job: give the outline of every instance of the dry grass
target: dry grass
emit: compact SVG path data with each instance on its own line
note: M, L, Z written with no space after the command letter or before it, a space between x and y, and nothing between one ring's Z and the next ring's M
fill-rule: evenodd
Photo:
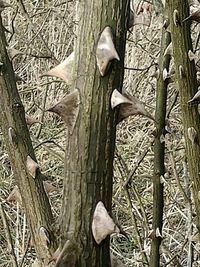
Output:
M74 2L64 3L67 1L23 1L29 17L17 6L15 1L10 1L12 7L3 12L4 26L11 32L7 34L10 46L23 52L13 58L14 70L25 80L18 83L18 88L27 113L42 122L31 127L30 132L38 161L41 167L42 172L59 190L50 194L50 200L55 218L59 215L62 190L63 166L66 138L64 126L59 118L45 111L61 98L69 90L63 82L53 78L40 78L41 74L71 53L74 44L75 6ZM144 266L142 262L141 251L149 257L152 216L152 190L154 122L136 115L120 123L117 128L116 151L114 166L113 214L128 236L112 236L111 251L128 266ZM179 98L172 107L168 122L171 131L166 138L166 174L163 178L165 189L165 203L163 227L162 260L162 266L176 266L176 259L183 266L190 266L189 262L194 259L193 266L200 266L199 250L199 243L191 240L196 231L195 220L195 214L191 192L191 185L186 163L179 104ZM155 66L146 68L152 64L158 62L162 23L161 17L153 16L150 28L137 26L128 34L126 52L126 66L139 69L148 68L143 71L125 70L124 88L145 103L148 111L154 115L155 107L156 79L151 77L155 70ZM0 199L4 204L4 208L10 229L17 261L24 266L30 266L35 252L30 245L30 234L27 226L26 217L19 203L9 203L5 201L15 184L13 175L5 148L2 135L0 137ZM0 266L11 266L10 250L8 250L4 226L0 219ZM177 90L175 84L169 86L168 103L168 109L172 105ZM193 32L198 32L196 27Z

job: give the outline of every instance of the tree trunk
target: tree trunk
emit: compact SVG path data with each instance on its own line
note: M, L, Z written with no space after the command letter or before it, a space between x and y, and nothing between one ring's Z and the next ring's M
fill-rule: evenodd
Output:
M167 95L168 79L164 80L162 74L164 69L169 69L170 58L169 54L164 57L165 48L166 49L170 42L170 34L163 28L162 36L161 49L159 67L159 73L160 73L157 84L156 105L156 111L155 115L156 125L156 134L154 148L154 166L153 189L153 229L151 250L150 259L150 266L155 267L160 266L160 246L162 239L162 237L158 235L158 233L162 234L163 207L164 206L163 191L163 184L161 178L165 173L165 143L163 139L165 135L165 125L166 113Z
M6 49L6 41L2 25L2 21L0 16L0 60L1 64L0 85L0 124L3 135L5 139L7 150L14 175L22 197L22 202L27 216L33 242L40 266L45 267L51 256L51 252L55 246L51 227L52 221L52 216L50 204L45 192L44 189L39 169L37 169L35 177L32 177L27 167L27 156L31 157L35 162L36 160L28 129L25 120L24 108L23 106L17 90L12 64L8 57ZM48 236L50 244L47 244L43 237L44 237L43 233L45 230Z
M66 252L66 257L70 258L70 254L73 263L72 266L105 267L110 265L109 238L107 238L99 245L96 244L92 236L91 226L94 210L97 204L101 199L108 211L111 211L112 190L113 162L115 142L115 118L114 113L111 109L110 104L111 93L115 89L121 90L123 81L124 67L124 60L126 33L127 17L129 10L129 1L113 0L86 0L79 2L78 13L80 19L75 53L76 55L76 73L77 77L74 88L78 89L80 98L79 113L73 132L69 135L66 153L65 172L63 202L61 216L61 241L62 247L67 240L70 240L72 250ZM101 77L96 63L95 52L95 48L100 34L106 26L110 26L113 32L115 45L120 58L119 62L113 62L109 71L105 77Z
M192 45L190 27L190 22L188 21L183 22L184 19L189 16L189 5L188 1L178 0L168 0L169 6L169 11L171 34L172 41L173 47L173 51L176 73L176 77L179 89L181 105L184 133L186 149L186 153L188 164L189 171L191 182L193 182L193 193L195 206L196 210L197 220L197 227L200 233L200 207L199 203L200 181L200 148L199 144L200 140L200 119L197 107L197 105L192 105L187 102L194 96L197 91L197 87L196 72L194 60L190 61L188 55L188 51L192 49ZM194 133L197 133L193 141L191 138L188 129L192 127Z

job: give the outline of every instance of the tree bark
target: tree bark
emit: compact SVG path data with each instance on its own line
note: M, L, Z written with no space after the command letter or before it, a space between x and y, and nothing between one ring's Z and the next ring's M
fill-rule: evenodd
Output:
M188 55L188 51L192 49L192 45L190 27L190 22L188 21L183 22L184 19L189 16L189 5L188 1L178 0L168 0L169 6L169 11L171 34L173 49L174 60L176 72L176 78L178 85L179 89L183 123L185 143L186 149L186 153L188 164L190 179L193 184L193 194L196 211L197 219L196 221L198 229L200 233L200 207L199 203L200 181L200 148L199 144L200 140L200 119L197 107L197 105L192 105L187 102L194 96L197 91L197 85L196 72L194 60L190 62ZM196 132L196 136L194 142L189 139L188 130L191 126Z
M39 169L37 169L35 178L32 177L29 172L26 164L27 160L27 156L30 156L35 162L36 160L29 133L25 120L24 108L17 90L14 73L11 61L9 59L6 49L6 41L1 18L0 16L0 60L1 64L0 75L0 125L5 141L9 158L17 185L18 185L22 198L23 205L28 221L31 233L33 243L35 248L39 263L42 267L46 267L51 256L51 252L55 246L51 226L53 219L49 202L44 189ZM44 244L41 234L41 227L44 227L48 233L51 244L48 245Z
M102 200L108 211L111 211L112 191L113 162L115 142L115 118L114 113L111 109L110 104L111 93L115 89L121 90L123 81L124 67L124 60L126 33L127 18L129 10L129 0L124 1L118 0L86 0L79 2L78 12L80 20L75 53L76 55L76 73L77 77L74 88L78 89L80 96L79 114L73 132L69 137L66 153L65 172L63 202L61 216L62 247L67 240L71 242L74 253L65 252L70 257L70 253L76 256L72 266L93 266L98 267L102 266L106 267L110 265L109 238L107 238L99 245L96 244L92 236L91 226L94 210L99 200ZM95 54L95 48L100 34L106 26L110 26L114 34L114 41L120 58L119 62L113 61L108 73L105 77L101 77L96 63Z
M161 178L165 173L165 143L163 140L166 132L165 127L167 96L168 79L164 80L162 74L164 69L169 70L170 56L168 55L164 56L165 49L166 49L170 42L170 34L164 28L162 32L161 50L159 64L159 72L160 74L157 82L156 99L156 110L155 114L156 126L156 134L154 146L154 166L153 189L153 228L151 249L150 258L150 266L155 267L160 266L160 245L163 238L157 234L159 232L162 236L163 205L164 207L163 184ZM165 8L167 9L167 5Z

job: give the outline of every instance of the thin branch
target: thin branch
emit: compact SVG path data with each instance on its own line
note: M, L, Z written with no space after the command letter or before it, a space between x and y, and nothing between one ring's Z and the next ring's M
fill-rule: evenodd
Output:
M180 180L177 173L176 166L176 165L173 154L171 152L170 154L170 159L172 168L174 175L175 178L180 191L181 191L182 195L183 195L184 199L187 203L190 203L190 200L187 195L182 186L180 182Z
M8 222L6 216L3 206L2 202L1 204L0 202L0 211L2 219L5 232L6 236L6 238L8 245L8 249L10 253L12 261L13 267L18 267L18 264L14 249L13 243L10 231Z
M136 71L145 71L150 69L151 67L156 65L156 63L151 63L151 65L145 68L138 68L128 67L124 67L124 69Z

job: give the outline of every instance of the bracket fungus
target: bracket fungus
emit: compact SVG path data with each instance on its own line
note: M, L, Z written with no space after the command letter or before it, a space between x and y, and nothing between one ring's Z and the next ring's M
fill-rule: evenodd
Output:
M164 81L170 78L170 74L167 70L166 68L164 69L162 75L163 73L162 78L163 76L163 81Z
M22 199L19 189L17 185L15 185L13 189L8 196L6 200L8 202L19 202L20 206L22 203ZM43 184L45 191L47 194L48 195L54 192L58 192L59 191L58 188L46 181L43 181Z
M46 192L48 195L54 192L58 192L59 191L57 187L46 181L43 181L44 188Z
M50 246L51 242L50 237L50 235L47 229L43 226L42 225L39 229L39 236L41 241L43 245L48 246L46 247Z
M37 162L35 162L28 154L27 158L26 165L28 171L30 175L34 178L36 177L36 172L38 168L39 170L39 166Z
M100 244L107 236L112 234L115 233L119 233L120 231L116 224L115 224L113 220L108 213L103 203L104 202L99 201L96 206L93 217L92 226L92 230L93 236L97 244Z
M182 64L181 66L180 64L178 69L179 71L179 78L182 79L184 78L185 74L183 68Z
M111 106L113 110L116 106L120 105L118 123L124 119L132 115L141 115L149 118L153 120L155 119L146 111L146 110L143 103L141 102L133 96L131 96L127 94L122 94L117 90L115 89L112 94L111 99Z
M105 75L107 72L111 61L114 59L120 60L119 56L115 48L113 41L113 36L111 27L107 26L103 31L101 34L97 44L96 53L96 57L97 65L99 69L101 76L105 76Z
M194 127L189 127L187 131L188 133L188 137L192 143L193 146L197 138L197 133Z
M193 60L198 61L198 57L194 54L196 53L194 53L190 50L189 49L188 54L189 60L192 61Z
M40 76L40 77L49 76L54 76L58 78L60 78L65 81L68 85L71 85L73 81L73 72L74 56L74 52L72 52L67 58L58 65L54 67L45 73Z
M170 24L169 19L168 18L164 20L163 24L163 28L166 30L167 30Z
M8 130L8 134L9 142L14 146L16 146L17 142L17 138L15 130L11 127L9 127Z
M74 91L68 94L59 102L56 105L46 111L48 111L53 112L59 115L65 123L68 128L70 133L72 132L78 115L79 108L79 104L80 100L79 97L79 93L77 89L74 90Z
M178 26L180 21L179 20L179 14L177 9L175 9L173 13L173 21L175 26Z
M132 104L132 101L127 98L127 97L123 95L116 89L115 89L112 94L111 99L111 108L113 109L117 106L123 103L126 104L124 103Z
M170 43L167 47L164 52L164 56L168 55L173 56L173 46L171 41Z
M160 77L160 70L158 67L155 71L150 77L155 78L158 80Z
M15 202L15 201L19 203L20 205L22 202L21 194L20 193L17 185L15 185L13 189L8 196L6 200L8 202Z
M155 233L156 237L161 237L162 239L162 236L160 232L160 230L157 226L156 231Z

